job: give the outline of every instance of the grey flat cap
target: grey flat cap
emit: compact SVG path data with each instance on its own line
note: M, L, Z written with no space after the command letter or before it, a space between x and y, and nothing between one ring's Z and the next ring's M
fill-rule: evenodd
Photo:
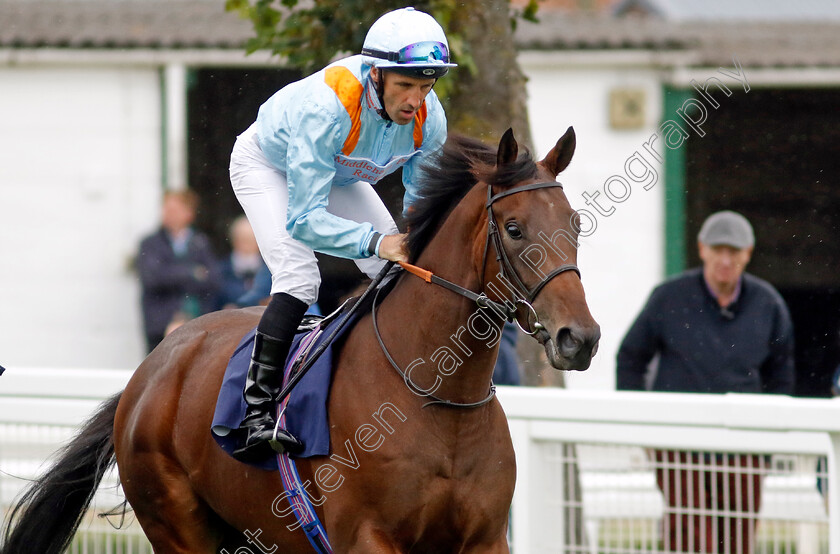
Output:
M740 249L748 248L754 246L755 241L752 227L748 220L742 215L732 211L720 211L709 216L704 222L698 235L698 240L702 243L709 246L725 245Z

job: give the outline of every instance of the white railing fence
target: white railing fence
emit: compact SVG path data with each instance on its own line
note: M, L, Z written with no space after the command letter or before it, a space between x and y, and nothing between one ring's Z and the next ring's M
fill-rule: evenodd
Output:
M132 372L123 370L9 369L0 378L0 520L4 520L8 509L31 480L41 475L51 464L51 456L77 432L81 423L91 416L102 401L124 388ZM97 515L120 506L124 499L114 471L105 476L93 502L92 508L80 527L80 531L67 551L71 554L151 554L152 549L129 510L123 521L119 516L103 517Z
M840 508L838 495L827 495L828 483L834 480L840 459L840 401L767 396L666 394L499 387L499 396L507 414L517 456L517 483L511 518L511 544L514 554L562 553L566 554L719 551L714 545L722 543L724 553L840 554ZM49 466L45 461L94 411L101 401L122 389L132 373L124 370L10 369L0 380L0 516L30 480ZM122 503L116 475L109 475L95 498L96 507L83 524L70 552L75 554L146 553L152 552L130 512L121 530L111 527L119 518L105 519L95 516Z
M840 553L840 508L837 495L822 495L837 474L840 437L840 399L807 399L762 395L712 395L611 392L546 389L504 388L500 391L517 453L518 477L512 512L512 545L515 553L707 552ZM750 509L746 503L760 490L760 503ZM684 478L688 472L699 476L696 487ZM667 496L677 497L670 507ZM711 546L723 542L722 551Z

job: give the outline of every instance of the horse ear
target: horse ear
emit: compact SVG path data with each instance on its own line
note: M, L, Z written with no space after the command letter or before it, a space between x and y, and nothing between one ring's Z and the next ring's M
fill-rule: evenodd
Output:
M576 137L573 127L570 126L565 133L557 142L553 148L541 163L556 175L563 171L570 163L574 153L576 145Z
M496 165L499 167L514 162L518 155L518 145L514 137L512 128L509 128L503 135L498 148Z

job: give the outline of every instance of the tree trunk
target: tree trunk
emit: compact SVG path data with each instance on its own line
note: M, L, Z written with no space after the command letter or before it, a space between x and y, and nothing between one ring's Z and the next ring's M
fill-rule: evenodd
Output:
M449 28L451 32L461 36L475 66L472 71L468 64L462 64L451 73L457 80L457 85L449 98L447 113L450 129L495 144L509 127L513 129L517 140L528 147L532 146L526 103L527 95L525 85L526 81L517 61L510 15L510 2L506 0L461 0L453 12Z
M533 150L527 111L526 79L517 61L509 10L509 0L462 0L457 4L450 23L450 30L461 35L475 65L475 72L463 64L453 72L458 81L448 100L447 117L450 129L495 144L508 128L512 128L518 141ZM575 443L563 444L564 457L563 472L565 476L563 499L565 506L563 519L565 546L587 546L582 506L582 495ZM551 367L546 360L544 350L533 340L520 341L519 355L523 368L523 385L564 387L563 373Z

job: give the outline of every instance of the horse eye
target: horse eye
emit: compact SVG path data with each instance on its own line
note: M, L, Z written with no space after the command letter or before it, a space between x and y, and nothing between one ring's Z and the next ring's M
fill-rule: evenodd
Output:
M505 228L508 235L513 239L518 240L522 238L523 236L522 232L516 222L511 221L505 224Z

